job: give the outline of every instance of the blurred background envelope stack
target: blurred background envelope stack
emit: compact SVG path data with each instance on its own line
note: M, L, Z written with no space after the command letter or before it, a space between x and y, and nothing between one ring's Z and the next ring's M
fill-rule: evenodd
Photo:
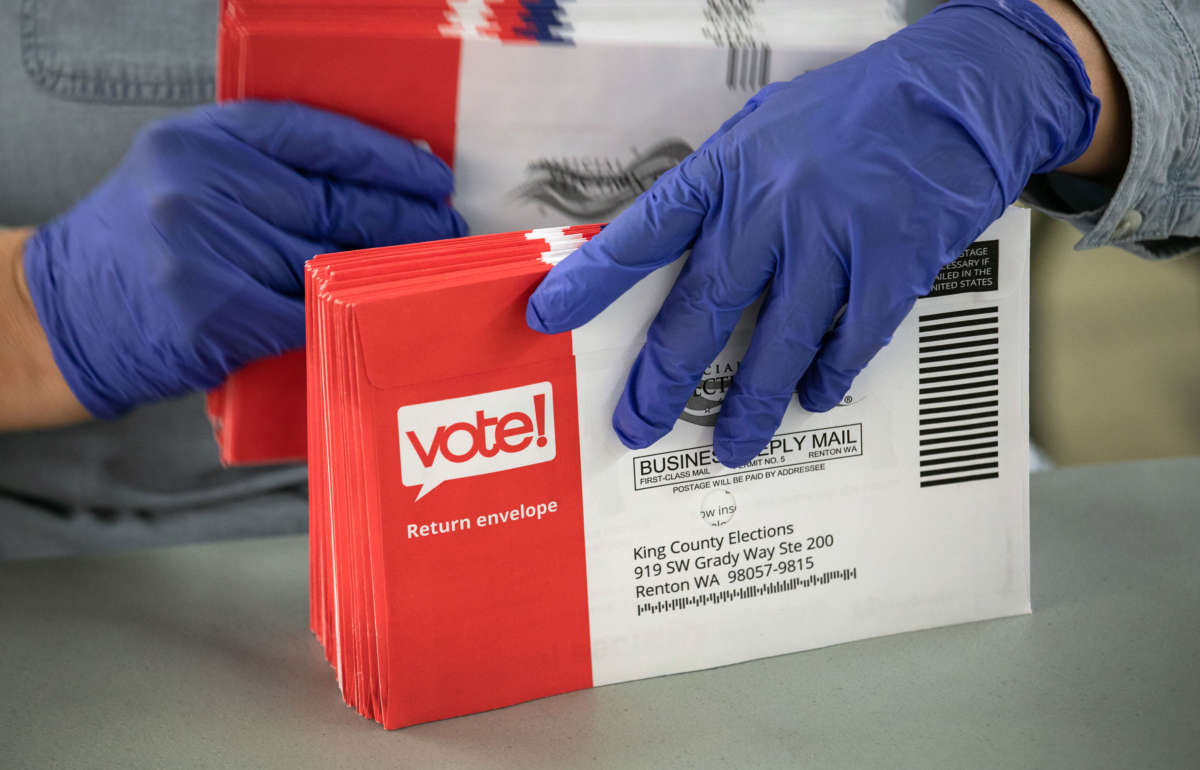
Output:
M503 0L224 0L219 28L218 99L291 100L347 114L392 133L422 142L455 170L455 205L477 234L610 220L666 170L684 158L766 83L788 79L860 50L903 26L903 4L892 0L800 1L662 0L655 2ZM243 464L304 459L304 356L297 352L248 365L211 393L208 408L225 464Z

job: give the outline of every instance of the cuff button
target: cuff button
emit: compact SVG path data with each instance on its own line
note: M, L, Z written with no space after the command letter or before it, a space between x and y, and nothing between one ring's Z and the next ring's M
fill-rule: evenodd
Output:
M1113 238L1119 240L1126 239L1133 235L1141 226L1143 222L1143 216L1139 210L1131 209L1124 214L1118 222L1112 233Z

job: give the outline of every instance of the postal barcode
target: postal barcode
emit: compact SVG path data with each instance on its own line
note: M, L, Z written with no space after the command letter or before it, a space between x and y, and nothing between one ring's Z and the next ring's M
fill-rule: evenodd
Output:
M729 90L756 91L770 82L770 71L771 49L763 45L755 45L748 47L730 47L727 54L726 85Z
M920 487L929 487L999 478L999 329L998 306L919 315L919 335L918 426Z
M689 608L720 604L725 602L771 595L827 584L836 581L848 581L857 579L857 568L849 568L840 570L827 571L819 575L815 574L804 577L795 577L785 580L774 581L760 586L752 585L726 589L696 596L682 597L654 602L641 603L637 607L637 615L663 613L682 610Z

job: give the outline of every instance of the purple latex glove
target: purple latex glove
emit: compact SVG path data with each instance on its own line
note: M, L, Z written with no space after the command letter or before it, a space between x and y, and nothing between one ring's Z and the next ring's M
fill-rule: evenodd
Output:
M35 232L28 242L24 258L27 283L57 364L78 400L96 417L111 418L139 403L215 386L230 372L255 359L304 345L303 262L317 253L465 235L465 223L446 201L453 188L451 171L442 161L406 141L339 115L294 104L251 101L206 107L144 128L117 169L73 209Z
M940 268L951 261L1014 201L1031 174L1052 170L1077 158L1090 145L1098 109L1083 65L1066 33L1036 5L1026 0L951 0L919 22L852 57L763 90L694 153L659 180L605 230L555 267L531 297L526 315L531 328L548 333L563 332L590 320L642 277L692 251L652 325L613 415L614 431L629 448L647 447L669 431L747 305L764 295L753 336L722 406L714 432L714 454L734 468L751 460L773 436L793 395L811 412L831 409L932 283Z

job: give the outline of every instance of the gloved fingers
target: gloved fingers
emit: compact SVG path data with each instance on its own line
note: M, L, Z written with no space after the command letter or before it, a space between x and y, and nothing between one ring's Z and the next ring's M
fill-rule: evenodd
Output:
M304 263L315 256L345 250L343 243L325 239L307 238L296 234L280 232L269 238L259 239L258 259L240 261L238 266L259 283L275 292L288 296L302 297L304 289ZM251 241L254 237L248 234L246 239Z
M466 235L467 224L444 199L433 199L321 176L309 175L262 155L247 145L232 147L213 147L212 156L222 162L206 165L199 179L187 180L194 186L198 180L214 194L206 200L216 206L229 199L272 225L297 235L335 242L351 248L430 240ZM183 197L197 194L180 181L176 181Z
M865 309L851 301L846 313L834 329L826 338L819 353L801 379L797 388L799 402L804 409L813 412L825 412L840 403L856 377L880 349L890 342L893 333L911 309L915 300L914 296L882 311L876 308Z
M662 176L626 210L597 235L555 266L534 292L527 307L527 323L532 329L546 333L558 333L575 328L589 321L647 274L678 259L695 239L711 203L710 198L719 174L710 153L695 153Z
M254 285L243 286L240 291L231 292L225 308L218 308L211 323L204 333L194 335L193 339L200 341L225 357L218 370L232 371L256 359L303 347L305 340L305 314L302 298L282 295L265 287ZM254 307L255 313L245 313L245 307Z
M765 259L759 271L744 268L753 260L738 259L729 253L727 241L702 237L696 243L688 260L647 332L646 341L635 361L613 416L613 427L623 443L632 448L641 448L653 443L670 431L692 395L703 373L724 347L743 312L762 292L770 277L771 263ZM730 263L741 264L742 270L734 269Z
M752 338L722 403L713 436L714 454L725 466L738 467L752 460L773 437L796 391L797 384L821 349L822 339L845 301L847 283L837 262L829 260L823 273L803 277L797 284L789 286L779 279L772 283L759 314Z
M566 331L587 322L648 273L678 259L695 236L711 203L705 192L714 189L719 176L713 157L714 145L784 83L772 83L763 88L708 138L695 153L664 175L626 211L621 214L598 235L555 267L531 298L527 310L527 321L531 328L548 333Z
M169 309L170 324L137 321L141 328L136 343L161 351L174 350L155 364L164 380L179 378L178 384L168 386L171 393L214 385L228 372L251 360L303 345L304 325L302 289L292 272L290 260L273 251L283 244L248 235L236 221L227 232L205 228L187 228L166 248L158 248L142 283L125 290L136 294L142 307L155 303ZM221 239L229 247L253 252L262 256L235 265L219 260L191 260L191 248L211 238ZM296 240L296 254L316 252L321 247Z
M238 140L283 163L306 172L436 200L447 198L453 191L453 174L444 162L411 142L341 115L290 102L243 101L203 108L200 114Z
M467 235L467 223L449 203L322 178L313 178L308 181L314 191L315 208L307 227L297 228L298 234L335 241L347 248L357 248L443 239Z
M170 285L182 291L196 291L198 286L210 286L215 280L257 284L284 295L302 297L304 262L317 254L342 250L341 244L328 239L310 238L272 226L247 209L196 205L186 198L179 198L176 202L161 205L156 213L158 225L172 233L172 242L166 256L167 264L156 265L156 269ZM199 253L225 255L223 260L195 260L188 256ZM209 271L201 278L196 271ZM219 276L210 271L219 271Z

